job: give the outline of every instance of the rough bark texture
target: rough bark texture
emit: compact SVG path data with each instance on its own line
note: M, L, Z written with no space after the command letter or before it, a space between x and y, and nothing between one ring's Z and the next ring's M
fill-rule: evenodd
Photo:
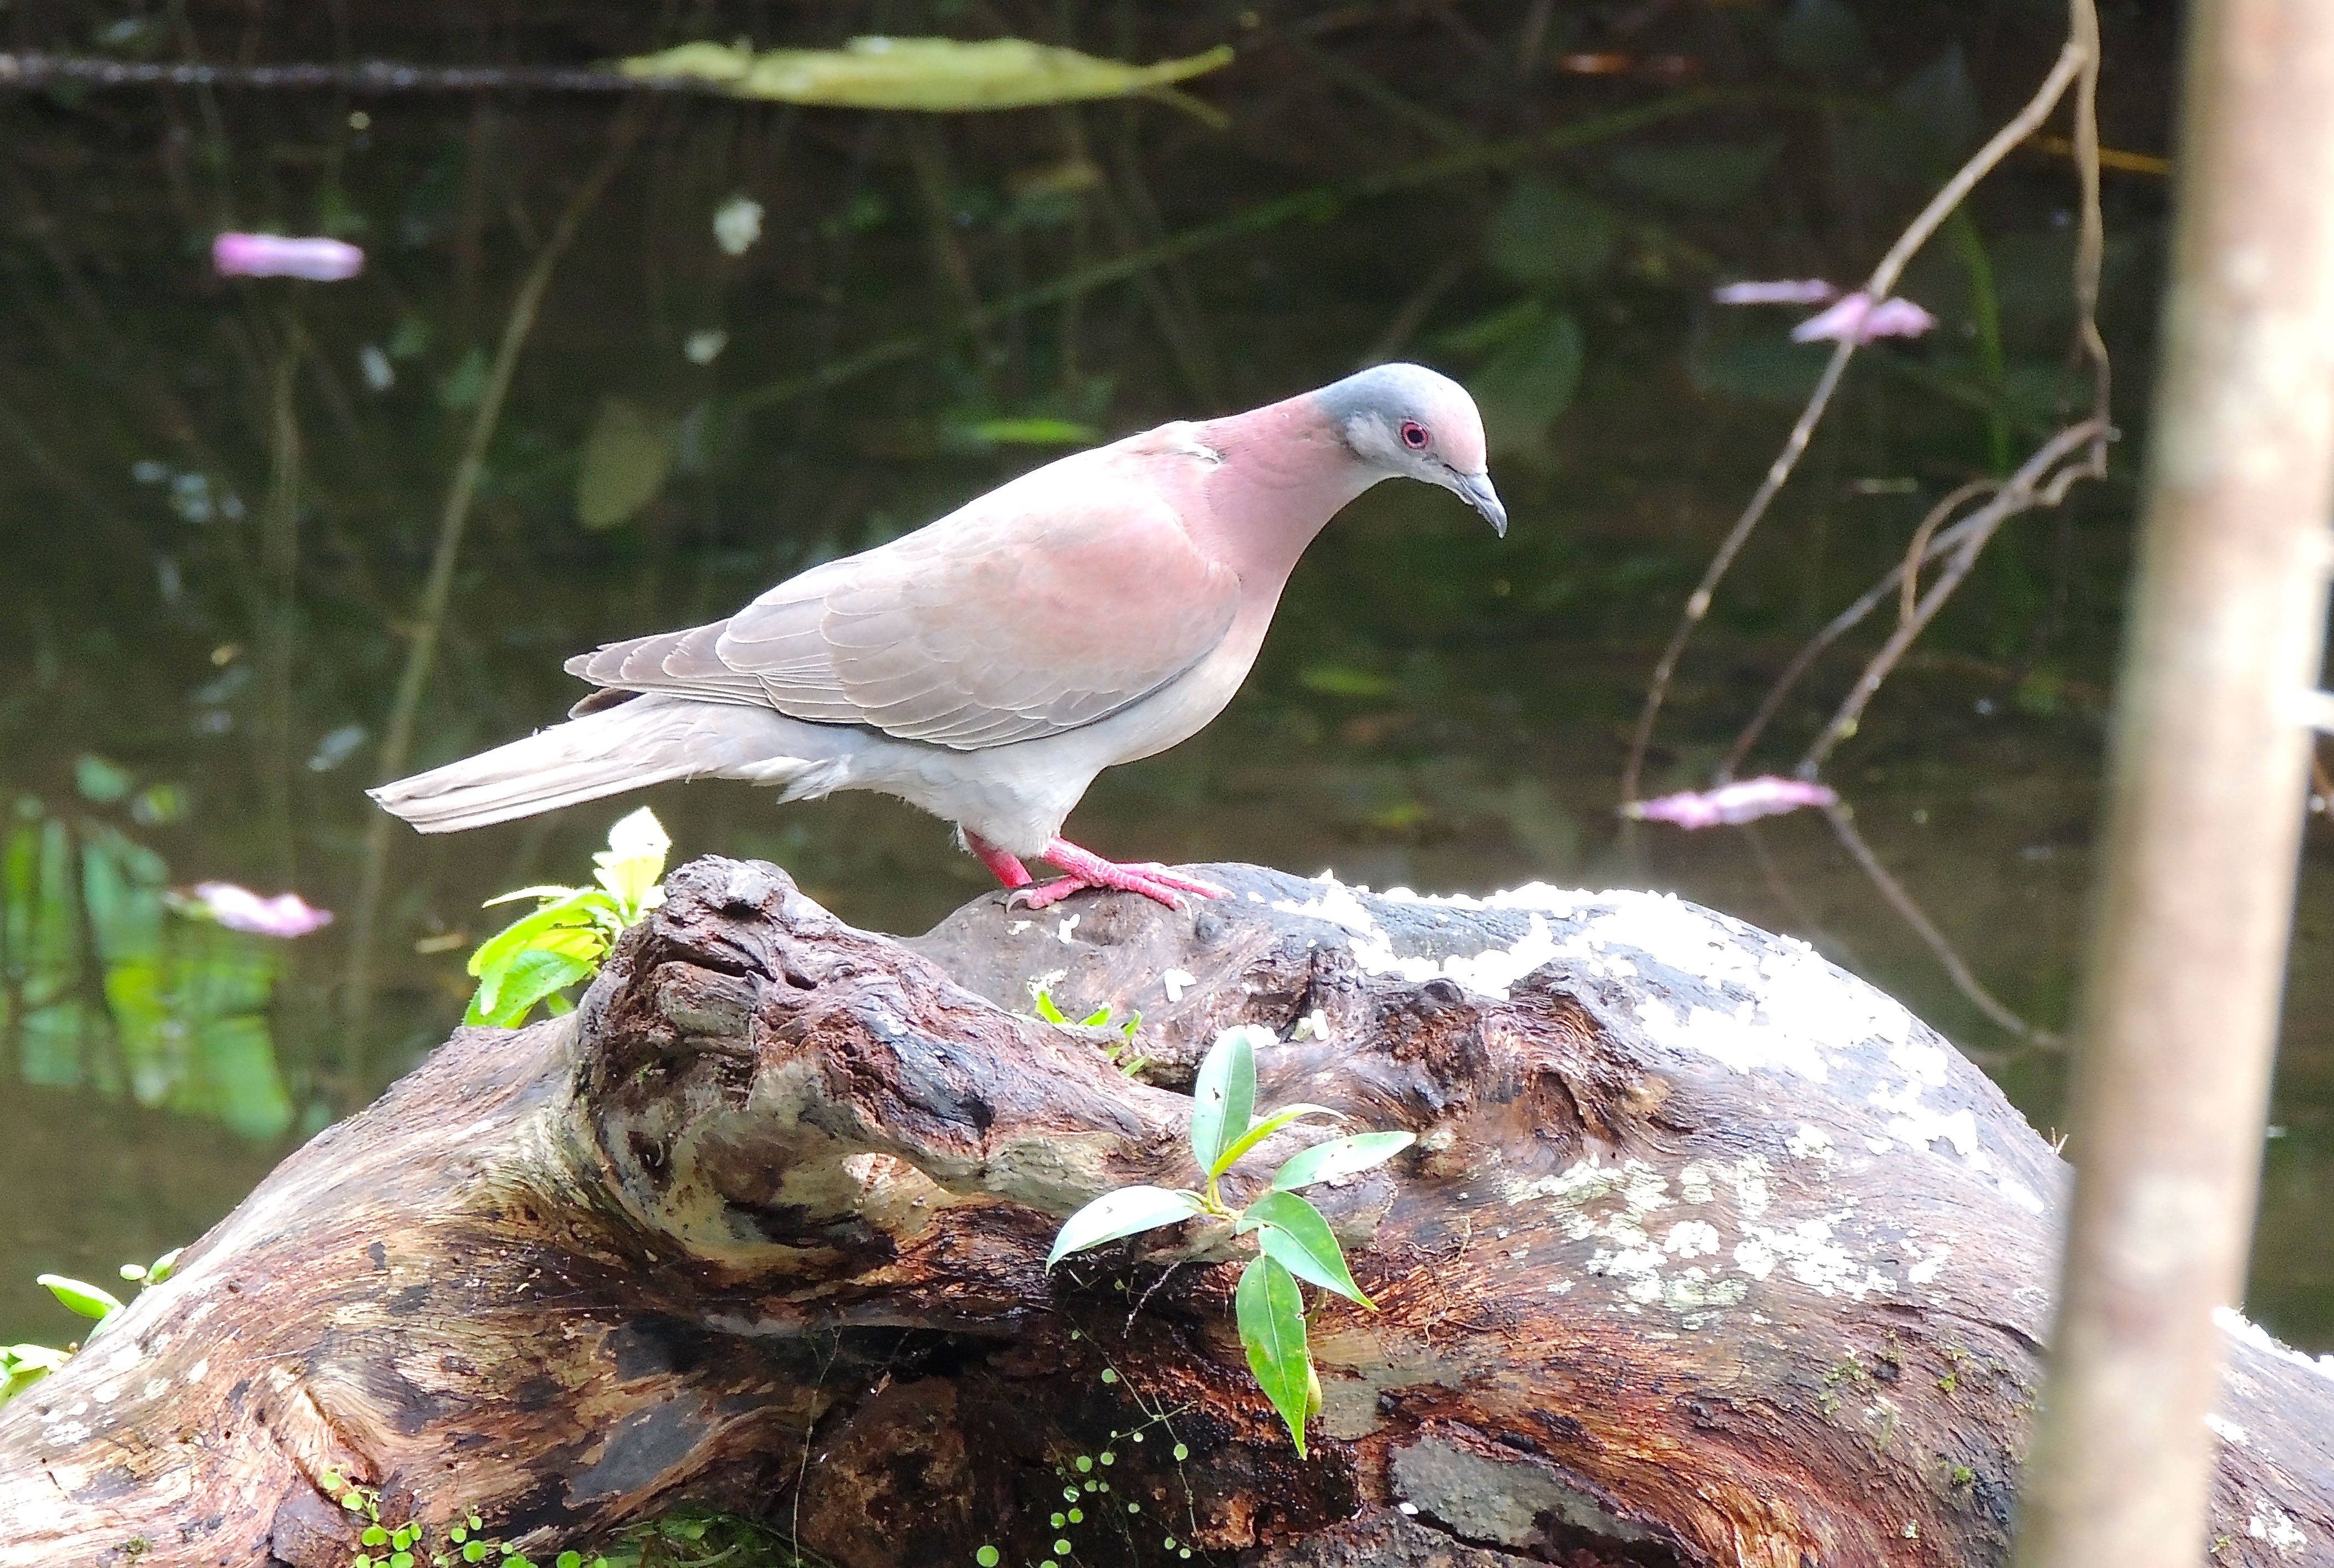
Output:
M1956 1564L2001 1562L2034 1390L2062 1167L1985 1079L1901 1007L1793 943L1664 897L1527 890L1480 903L1374 896L1245 867L1206 867L1234 896L1178 914L1131 897L1084 895L1035 918L983 898L914 943L845 928L769 866L708 859L675 873L665 910L626 938L575 1015L515 1033L465 1030L369 1111L314 1139L65 1370L0 1409L0 1564L345 1564L356 1525L315 1484L330 1469L381 1491L383 1518L440 1524L475 1508L506 1538L575 1545L686 1500L769 1515L844 1568L1039 1561L1066 1535L1087 1564L1239 1558L1282 1568L1361 1564ZM1311 1330L1326 1403L1303 1462L1250 1382L1230 1322L1237 1241L1198 1227L1044 1272L1057 1220L1115 1185L1190 1182L1182 1083L1217 1029L1252 1021L1287 1042L1261 1057L1264 1103L1306 1099L1420 1135L1410 1155L1321 1196L1380 1313L1319 1300ZM2233 1322L2213 1542L2220 1563L2334 1562L2334 1377ZM1066 1008L1140 1007L1153 1084L1122 1075L1085 1033L1016 1015L1040 977Z

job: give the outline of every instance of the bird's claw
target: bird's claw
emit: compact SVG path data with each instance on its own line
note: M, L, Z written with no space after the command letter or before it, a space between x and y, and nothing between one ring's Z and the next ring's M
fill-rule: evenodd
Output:
M1155 862L1123 864L1105 862L1109 872L1098 875L1087 871L1015 890L1008 896L1007 908L1041 910L1086 888L1139 893L1176 910L1183 908L1182 893L1208 899L1228 896L1226 889L1172 871Z

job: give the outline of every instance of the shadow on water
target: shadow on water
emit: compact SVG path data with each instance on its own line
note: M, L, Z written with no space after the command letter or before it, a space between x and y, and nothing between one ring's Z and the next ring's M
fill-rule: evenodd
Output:
M2046 1130L2060 1096L2059 1061L2011 1042L1972 1009L1813 815L1693 836L1614 817L1625 738L1661 639L1824 361L1780 311L1712 306L1717 281L1858 274L1946 168L2031 89L2059 40L2059 6L1775 5L989 7L940 3L772 18L752 5L692 11L690 34L827 45L859 32L1022 33L1143 61L1237 43L1239 62L1190 89L1232 117L1229 130L1147 101L939 119L689 99L641 103L636 141L555 271L488 440L412 734L418 767L550 722L576 695L559 661L603 640L721 616L794 569L902 533L1060 450L1175 417L1252 405L1395 354L1459 373L1484 403L1515 526L1503 544L1443 496L1374 492L1329 530L1299 571L1249 688L1198 740L1100 780L1074 821L1094 848L1129 858L1247 859L1375 884L1475 891L1531 880L1663 887L1813 941L1995 1062L2003 1084ZM42 1268L92 1275L189 1238L307 1130L364 1102L457 1020L487 894L578 876L625 800L448 840L390 839L362 1039L342 1025L372 783L447 505L516 293L609 141L612 104L530 92L413 95L58 89L0 98L7 216L0 247L0 500L14 608L0 625L0 798L9 801L0 922L0 1169L15 1200L0 1229L0 1340L68 1332L28 1282ZM2165 188L2144 158L2109 174L2107 306L2126 435L2110 483L2006 532L1831 767L1866 835L1996 995L2049 1028L2067 1022L2129 521ZM1700 785L1793 649L1889 565L1939 495L2015 460L2067 403L2070 168L2041 145L2018 153L1902 285L1943 322L1929 340L1870 350L1682 669L1652 762L1651 792ZM58 4L12 12L21 39L161 56L585 63L672 43L630 6L568 6L555 21L421 26L381 5L249 24L242 8L189 5L184 24ZM678 851L768 856L855 923L916 931L986 885L940 823L870 796L783 809L739 785L650 791ZM2334 1142L2329 842L2310 846L2252 1304L2281 1333L2334 1347L2334 1294L2313 1218ZM2105 133L2118 149L2163 150L2172 35L2148 7L2109 8ZM341 235L369 252L362 277L331 286L216 279L204 253L221 227ZM186 920L165 894L211 878L300 892L345 918L290 943ZM1819 726L1870 644L1828 660L1777 719L1773 767Z

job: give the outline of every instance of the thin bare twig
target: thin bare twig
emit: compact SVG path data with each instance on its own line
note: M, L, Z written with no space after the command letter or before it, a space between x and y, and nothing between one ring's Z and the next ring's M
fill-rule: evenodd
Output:
M1912 563L1909 555L1818 631L1787 665L1720 765L1715 775L1717 784L1730 782L1741 769L1748 755L1790 692L1824 651L1868 617L1895 588ZM1924 565L1955 549L1965 536L1971 521L1965 519L1931 538L1920 564Z
M2031 1024L2001 1002L1978 979L1954 947L1897 880L1886 870L1854 825L1852 811L1843 803L1822 808L1843 846L1881 893L1930 949L1958 991L2000 1028L2037 1046L2052 1047L2059 1043L2056 1035Z
M2071 462L2072 454L2104 438L2107 429L2104 418L2091 418L2067 428L2032 455L1991 501L1956 529L1958 540L1953 555L1926 594L1921 596L1912 617L1900 622L1797 766L1800 777L1815 777L1832 749L1854 733L1865 708L1906 650L1971 572L1987 543L2006 521L2039 506L2057 506L2075 480L2094 475L2094 455L2088 451Z
M439 538L415 619L411 642L384 731L378 769L383 783L398 778L407 765L420 700L431 673L439 640L450 604L456 565L486 457L521 351L529 337L556 265L630 149L639 122L629 108L615 121L607 152L569 201L516 294L442 509ZM368 824L358 899L352 925L343 999L346 1050L362 1052L371 999L371 950L386 874L393 819L377 812Z
M2000 481L1984 479L1970 481L1954 489L1933 506L1914 530L1896 575L1901 584L1899 626L1913 624L1917 616L1919 569L1927 563L1930 542L1935 531L1966 502L1982 495L1999 495L2001 488Z
M1620 784L1622 801L1635 802L1654 724L1684 647L1710 608L1716 587L1793 472L1858 346L1852 333L1842 338L1809 399L1761 484L1722 544L1684 608L1678 625L1656 665L1631 743ZM1898 237L1862 286L1875 302L1886 298L1907 264L1977 184L2043 123L2096 53L2096 28L2087 41L2078 23L2046 79L2024 108L1965 162Z

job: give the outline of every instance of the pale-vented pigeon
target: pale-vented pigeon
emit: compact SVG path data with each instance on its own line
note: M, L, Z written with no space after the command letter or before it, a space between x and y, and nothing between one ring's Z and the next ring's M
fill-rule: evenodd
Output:
M671 779L719 776L780 786L787 801L857 788L895 794L959 825L966 847L1027 904L1041 908L1085 886L1131 890L1167 903L1219 890L1156 866L1112 863L1059 837L1065 818L1102 768L1152 755L1191 736L1220 713L1249 670L1297 557L1335 513L1381 479L1413 477L1453 490L1504 534L1507 517L1488 475L1483 428L1471 398L1453 380L1417 366L1391 363L1262 409L1210 421L1173 423L1043 466L901 539L801 572L723 622L608 645L566 667L597 687L565 724L371 792L381 805L427 832L482 826ZM1036 887L1022 857L1047 860L1068 875Z

